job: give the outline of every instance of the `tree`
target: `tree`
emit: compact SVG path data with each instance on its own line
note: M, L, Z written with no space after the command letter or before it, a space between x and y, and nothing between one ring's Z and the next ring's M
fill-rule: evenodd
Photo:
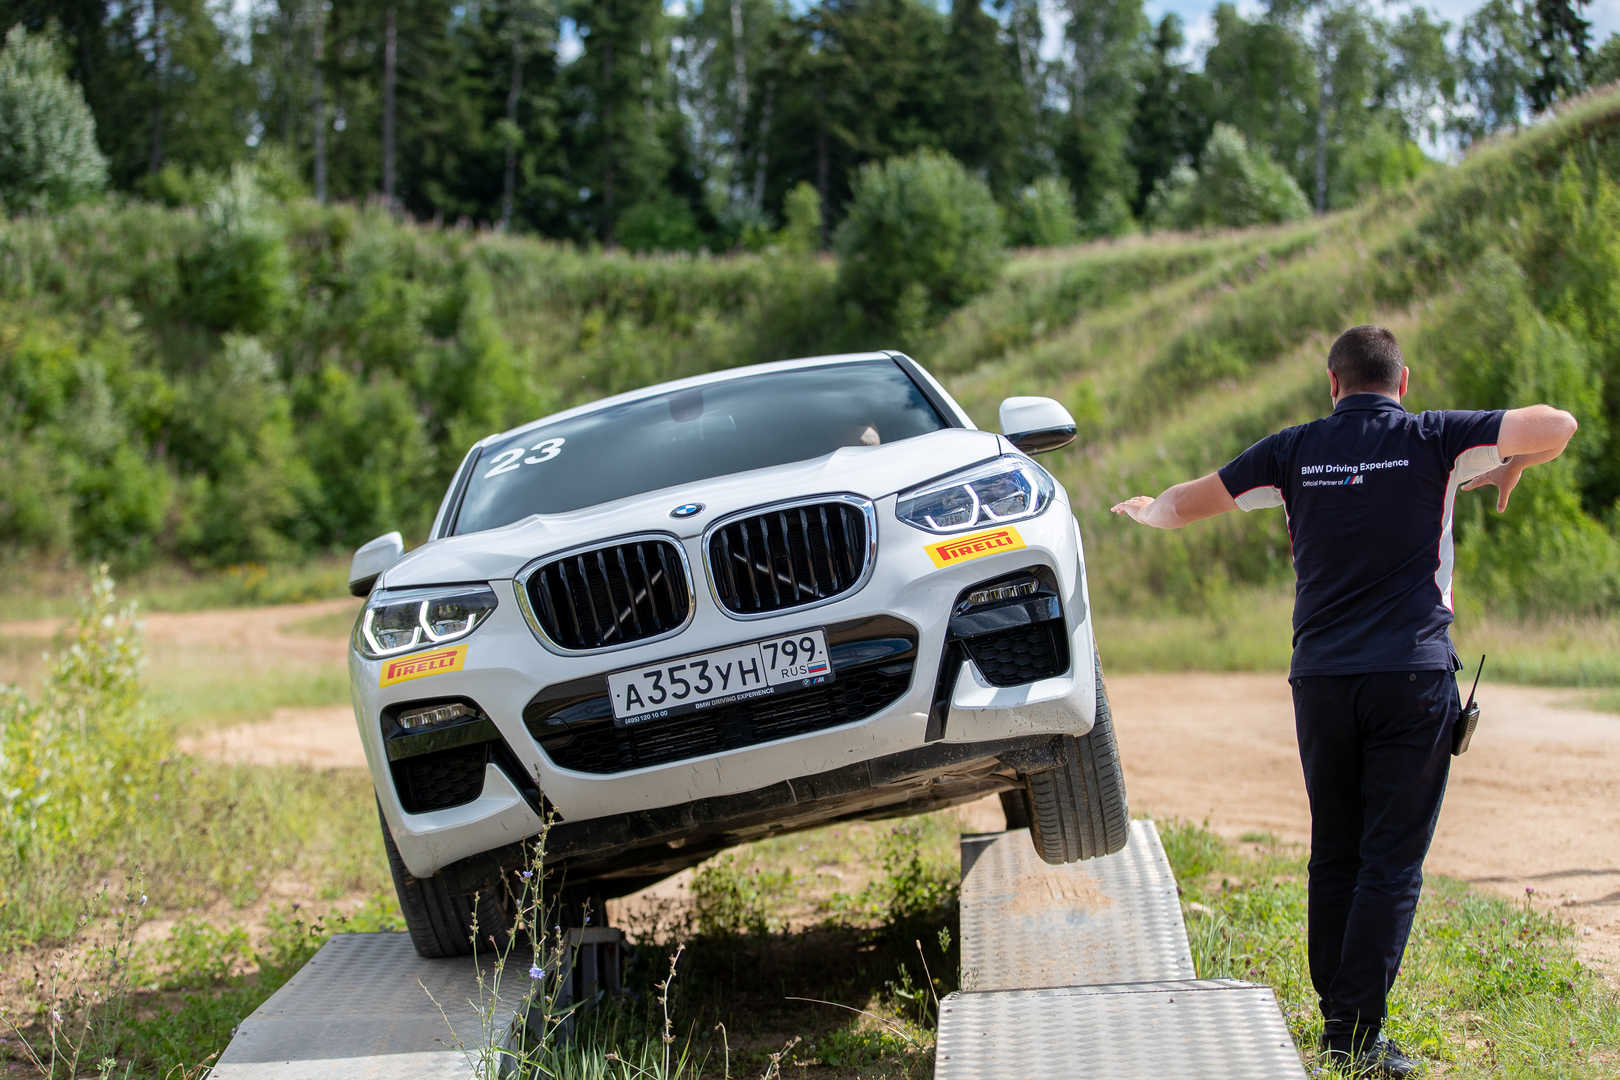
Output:
M1021 78L1017 44L1009 40L1001 25L982 8L978 0L953 0L946 33L942 73L942 107L938 122L940 146L972 170L983 176L997 198L1007 199L1029 179L1034 161L1035 116Z
M1585 7L1587 0L1536 0L1537 60L1538 71L1528 88L1531 103L1538 111L1547 109L1583 85L1582 68L1589 54L1590 24L1576 9Z
M1388 59L1382 41L1382 27L1365 8L1351 0L1331 0L1312 10L1306 30L1316 78L1313 171L1314 207L1319 214L1329 209L1330 144L1336 152L1364 135L1373 122L1374 95L1380 88Z
M1529 87L1536 77L1536 58L1528 13L1520 10L1514 0L1488 0L1461 25L1459 49L1467 111L1457 117L1454 127L1467 139L1475 139L1508 126L1516 128L1522 124L1530 106Z
M503 24L498 36L510 47L508 85L503 119L497 133L503 154L500 224L503 230L510 228L516 204L519 162L526 139L520 113L523 96L525 67L538 55L549 59L557 40L556 11L552 0L508 0L503 9Z
M1008 238L1010 243L1022 246L1059 246L1073 243L1079 238L1080 224L1075 213L1073 195L1067 183L1060 177L1041 177L1020 193L1010 209L1008 217Z
M1243 227L1299 219L1310 215L1310 204L1291 175L1261 150L1250 146L1239 131L1230 125L1216 124L1196 170L1186 165L1179 166L1158 186L1149 201L1147 219L1153 227L1184 229L1215 227Z
M704 161L712 197L734 229L746 224L758 227L765 215L768 156L766 148L777 111L771 75L774 55L790 17L771 0L708 0L694 7L683 22L677 39L681 77L681 106L687 119L693 152Z
M657 192L670 159L660 139L660 113L672 98L668 84L668 34L659 0L581 0L572 11L584 51L569 69L579 101L579 126L575 131L576 178L589 192L586 200L592 221L591 232L604 243L613 244L619 214Z
M1063 6L1067 16L1063 75L1069 111L1057 141L1057 153L1064 172L1074 190L1084 229L1093 236L1117 233L1130 227L1129 200L1135 193L1136 183L1127 151L1127 140L1139 98L1138 78L1144 64L1148 27L1141 0L1068 0Z
M1433 21L1426 9L1418 7L1402 15L1389 30L1390 69L1385 103L1399 114L1408 139L1423 137L1436 142L1454 117L1458 100L1460 71L1457 58L1449 51L1446 40L1451 28L1446 21Z
M837 231L839 290L848 300L864 308L874 323L894 329L909 329L922 320L938 316L966 302L993 284L1000 266L1003 241L1001 215L986 185L943 152L924 150L908 156L863 166L857 177L848 215Z
M68 79L49 42L16 26L6 36L4 49L0 51L0 208L38 210L61 207L102 189L107 181L107 165L95 142L95 122L80 88Z
M1586 66L1585 73L1589 86L1602 86L1620 80L1620 34L1612 34L1604 42L1590 57Z
M1189 71L1187 65L1177 58L1185 43L1181 19L1171 12L1161 19L1154 32L1140 99L1133 121L1129 141L1129 157L1138 181L1131 200L1133 213L1140 218L1153 188L1170 173L1176 164L1194 159L1207 141L1213 122L1209 114L1212 106L1210 84L1203 74Z
M1312 119L1317 93L1314 65L1305 41L1295 29L1285 23L1263 18L1252 22L1243 18L1232 3L1222 2L1214 9L1215 39L1205 59L1205 74L1210 83L1213 102L1211 117L1236 129L1250 146L1264 147L1297 178L1308 178L1312 173L1315 136Z

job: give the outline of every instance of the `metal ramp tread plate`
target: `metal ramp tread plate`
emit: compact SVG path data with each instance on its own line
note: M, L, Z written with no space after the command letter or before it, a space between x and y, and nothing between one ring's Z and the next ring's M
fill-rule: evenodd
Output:
M1304 1071L1271 989L1232 980L1214 979L1043 989L953 993L941 1001L934 1080L1026 1080L1036 1077L1070 1080L1206 1080L1300 1080Z
M964 992L1196 979L1181 912L1175 880L1152 821L1132 820L1127 847L1114 855L1062 866L1051 866L1038 859L1025 829L962 839L963 874L960 898L961 988Z
M479 1048L490 1038L474 1003L480 999L476 968L470 958L428 960L418 956L404 932L333 935L298 973L244 1020L210 1076L218 1080L467 1080ZM523 983L528 960L512 956L505 979ZM512 1014L509 1010L491 1013L502 1018L501 1030L491 1034L499 1041Z

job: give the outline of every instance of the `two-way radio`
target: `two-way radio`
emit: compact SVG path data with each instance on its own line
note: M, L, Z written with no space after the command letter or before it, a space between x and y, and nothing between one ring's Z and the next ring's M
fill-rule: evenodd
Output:
M1467 751L1479 720L1480 708L1475 696L1486 656L1483 654L1466 704L1461 711L1454 729L1452 752L1453 756L1459 756Z

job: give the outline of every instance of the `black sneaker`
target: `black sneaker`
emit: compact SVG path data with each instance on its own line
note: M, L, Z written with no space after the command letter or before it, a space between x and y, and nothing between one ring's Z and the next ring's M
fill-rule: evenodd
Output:
M1404 1054L1395 1043L1380 1033L1376 1039L1357 1050L1327 1046L1319 1059L1320 1065L1339 1071L1343 1076L1376 1080L1403 1080L1420 1075L1422 1068L1420 1063Z

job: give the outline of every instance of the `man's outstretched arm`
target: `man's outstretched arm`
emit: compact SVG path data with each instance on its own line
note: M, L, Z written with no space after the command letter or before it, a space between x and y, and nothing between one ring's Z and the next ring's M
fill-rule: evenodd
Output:
M1111 507L1113 512L1127 515L1139 523L1160 529L1172 529L1235 509L1237 504L1218 474L1213 472L1202 477L1173 486L1156 498L1144 495L1125 500Z
M1498 487L1497 508L1499 513L1506 510L1512 492L1525 468L1552 460L1562 453L1578 428L1576 418L1566 411L1542 404L1507 411L1502 417L1497 450L1504 460L1502 464L1462 485L1464 492L1492 485Z

